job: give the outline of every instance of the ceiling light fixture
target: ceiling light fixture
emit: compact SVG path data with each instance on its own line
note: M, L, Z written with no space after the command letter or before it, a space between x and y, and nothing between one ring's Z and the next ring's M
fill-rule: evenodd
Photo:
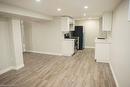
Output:
M85 16L86 16L86 13L82 14Z
M57 8L57 11L61 11L61 9L59 8Z
M84 6L85 9L89 8L87 7L89 6Z
M40 2L42 0L36 0L36 2Z

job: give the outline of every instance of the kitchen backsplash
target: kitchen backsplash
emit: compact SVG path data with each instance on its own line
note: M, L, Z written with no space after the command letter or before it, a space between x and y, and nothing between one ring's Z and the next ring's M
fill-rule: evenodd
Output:
M99 19L99 30L98 37L111 38L112 36L112 31L109 31L105 32L107 31L102 31L102 19Z

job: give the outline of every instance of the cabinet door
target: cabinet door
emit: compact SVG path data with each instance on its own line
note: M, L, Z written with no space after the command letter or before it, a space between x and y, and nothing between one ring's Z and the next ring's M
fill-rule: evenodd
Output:
M74 51L74 40L69 40L71 41L67 40L69 41L63 41L63 47L62 51L64 56L69 56L73 55Z
M112 27L112 12L108 12L110 13L104 13L103 16L102 21L103 19L102 30L105 31L111 31Z
M69 18L69 24L73 24L73 19L71 18Z
M96 45L95 54L95 58L97 62L108 62L110 57L110 44L103 44L97 43Z
M67 17L61 17L61 30L64 31L69 31L69 18Z
M72 23L70 23L70 27L69 25L70 28L70 31L74 31L75 29L75 22L72 18Z
M71 24L69 25L70 31L74 31L75 29L75 25L73 24Z

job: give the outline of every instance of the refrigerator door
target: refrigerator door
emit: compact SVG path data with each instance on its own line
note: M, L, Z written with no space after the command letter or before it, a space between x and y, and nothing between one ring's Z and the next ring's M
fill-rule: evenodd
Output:
M79 50L83 50L83 26L75 26L75 36L78 37L79 37Z

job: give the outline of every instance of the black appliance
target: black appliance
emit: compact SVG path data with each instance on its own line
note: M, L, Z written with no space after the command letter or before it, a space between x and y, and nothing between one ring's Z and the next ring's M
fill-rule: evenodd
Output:
M65 33L67 34L64 34L64 38L67 38L65 39L70 38L70 34L69 33Z
M72 36L75 37L79 37L79 49L77 50L83 50L83 26L75 26L75 31L71 32Z

